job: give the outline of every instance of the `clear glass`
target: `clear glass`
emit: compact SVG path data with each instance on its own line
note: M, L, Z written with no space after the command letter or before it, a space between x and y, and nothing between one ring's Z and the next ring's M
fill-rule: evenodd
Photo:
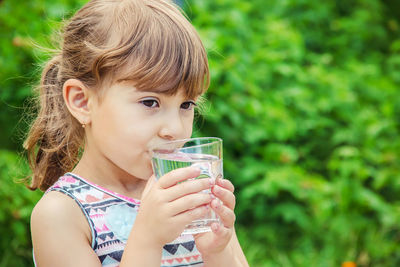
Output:
M191 166L196 166L200 168L201 172L200 176L194 179L210 178L215 182L223 177L222 139L215 137L202 137L200 138L195 138L171 141L163 144L152 149L152 164L154 173L157 179L161 177L165 174L175 169ZM210 225L215 222L220 224L220 221L218 217L211 208L208 213L203 218L194 221L185 227L183 234L193 234L211 231ZM210 190L204 190L203 193L210 193Z

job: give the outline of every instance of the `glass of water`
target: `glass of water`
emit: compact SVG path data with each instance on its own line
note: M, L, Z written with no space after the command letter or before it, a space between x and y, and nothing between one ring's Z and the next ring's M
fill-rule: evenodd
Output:
M215 137L200 137L167 142L152 149L152 164L154 173L157 179L174 169L195 166L201 170L201 175L193 179L211 178L215 182L223 177L222 139ZM203 218L194 221L185 227L183 234L193 234L211 231L211 224L215 222L220 223L220 221L218 217L212 209L209 209L208 213ZM210 190L204 190L203 193L210 193Z

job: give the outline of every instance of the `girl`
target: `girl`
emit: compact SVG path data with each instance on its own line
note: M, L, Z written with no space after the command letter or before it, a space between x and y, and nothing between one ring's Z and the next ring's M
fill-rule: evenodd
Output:
M191 137L195 105L208 86L209 80L208 64L204 48L195 30L175 6L166 0L92 0L76 13L65 27L61 50L48 63L43 72L40 87L40 112L32 126L24 146L28 152L32 175L31 188L47 191L32 211L31 226L35 263L39 267L53 266L128 266L132 267L171 266L248 266L234 230L234 186L226 179L214 185L206 179L196 179L182 183L178 182L199 176L200 170L193 168L184 168L173 171L155 181L152 171L149 151L150 147L171 140ZM211 232L194 235L180 235L186 224L200 217L210 208L216 210L223 224L213 224ZM217 201L212 195L201 193L207 187L222 201Z

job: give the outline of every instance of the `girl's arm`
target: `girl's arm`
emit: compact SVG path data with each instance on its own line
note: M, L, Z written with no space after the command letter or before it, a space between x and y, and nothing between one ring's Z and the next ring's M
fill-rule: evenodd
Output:
M241 265L238 266L248 267L249 265L246 258L244 253L241 247L237 237L236 233L235 231L233 237L231 241L232 251L234 256L233 256Z
M31 230L35 261L38 267L51 267L55 266L62 267L101 267L101 264L97 256L91 247L91 235L89 225L86 219L78 206L73 199L59 192L48 192L36 205L31 216Z
M204 267L215 267L219 266L240 267L250 267L240 245L235 232L233 232L232 236L226 248L222 252L212 255L214 254L205 255L203 258L205 264Z
M234 224L236 217L234 213L235 202L234 187L230 181L225 179L220 179L212 189L213 194L219 199L215 199L211 202L211 206L216 213L220 217L221 224L214 224L211 226L212 232L200 234L195 236L196 245L202 255L205 267L217 267L221 266L238 267L249 267L245 256L241 248L235 232Z

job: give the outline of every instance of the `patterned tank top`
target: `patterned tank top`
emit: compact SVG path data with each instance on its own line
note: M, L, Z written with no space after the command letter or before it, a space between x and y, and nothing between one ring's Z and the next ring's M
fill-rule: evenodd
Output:
M65 194L71 197L78 205L85 216L91 229L92 240L91 245L104 267L115 267L119 265L125 245L136 217L140 204L139 200L133 199L111 191L89 182L82 178L72 173L68 173L64 176L60 177L58 181L45 192L57 191ZM201 255L197 249L192 235L181 235L177 239L163 247L161 263L161 267L180 267L187 266L196 267L203 266Z

